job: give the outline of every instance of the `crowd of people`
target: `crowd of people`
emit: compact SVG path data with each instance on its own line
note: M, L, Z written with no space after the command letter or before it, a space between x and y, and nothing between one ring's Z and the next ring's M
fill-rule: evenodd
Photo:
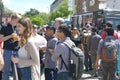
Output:
M71 27L66 25L62 25L64 24L64 19L60 18L56 18L54 26L48 26L44 27L44 33L43 31L41 35L38 34L38 27L37 25L33 25L30 19L26 17L22 17L16 13L15 13L11 15L11 19L7 26L1 26L0 33L0 80L9 80L9 74L11 69L12 69L13 77L14 80L41 80L41 76L44 72L45 78L45 80L75 80L69 75L69 71L68 71L65 66L69 66L69 61L68 63L69 58L70 50L65 44L64 46L64 42L69 42L70 45L74 45L79 48L81 49L84 54L85 57L84 62L84 71L88 72L86 71L92 70L93 74L92 77L98 77L98 69L101 69L102 71L103 80L115 80L116 78L120 79L120 25L117 26L117 30L112 29L112 22L110 21L103 25L102 26L102 30L98 31L96 27L87 24L87 25L80 30L77 26L73 26ZM63 65L62 61L63 59L66 64L67 65ZM100 64L98 63L101 58L101 62ZM61 58L60 56L62 56L62 60Z

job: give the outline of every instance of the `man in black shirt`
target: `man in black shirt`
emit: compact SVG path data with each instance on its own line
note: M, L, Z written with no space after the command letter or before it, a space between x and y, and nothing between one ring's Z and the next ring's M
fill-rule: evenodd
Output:
M14 13L11 15L11 19L10 23L7 24L7 26L2 27L0 31L0 41L3 41L4 42L3 47L4 51L3 55L5 64L4 63L3 76L3 80L9 80L9 72L11 64L11 57L13 53L16 55L19 48L18 43L18 41L14 41L13 37L17 35L16 31L16 27L15 27L17 23L17 22L20 17L18 14Z

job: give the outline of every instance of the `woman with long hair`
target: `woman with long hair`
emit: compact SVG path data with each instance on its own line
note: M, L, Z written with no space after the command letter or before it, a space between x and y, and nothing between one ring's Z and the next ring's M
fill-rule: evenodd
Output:
M19 72L21 80L40 80L40 65L39 60L40 62L39 57L39 53L36 47L32 38L32 24L29 18L22 18L18 21L17 28L18 32L20 36L20 48L18 52L18 58L13 56L12 55L12 60L14 63L18 63Z
M84 46L83 48L82 38L79 31L77 27L73 27L71 31L71 39L75 44L78 48L80 48L84 53Z

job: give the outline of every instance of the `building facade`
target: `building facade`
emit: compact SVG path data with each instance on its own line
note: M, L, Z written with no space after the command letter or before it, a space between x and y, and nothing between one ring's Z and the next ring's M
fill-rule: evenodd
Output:
M107 0L104 5L105 5L106 10L107 9L114 10L120 10L120 0Z
M99 1L97 0L75 0L75 2L77 10L76 12L78 13L83 12L95 10L99 9Z
M55 11L59 8L60 4L63 0L55 0L50 6L50 12L54 12Z
M120 5L119 7L120 3L120 0L75 0L76 10L77 13L83 12L96 10L101 9L115 10L120 10Z

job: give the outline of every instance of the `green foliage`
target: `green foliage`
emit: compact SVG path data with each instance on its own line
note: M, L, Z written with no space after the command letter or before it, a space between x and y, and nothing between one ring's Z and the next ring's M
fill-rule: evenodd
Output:
M33 24L37 24L36 25L40 26L44 24L44 20L42 18L35 16L30 18Z
M26 16L30 17L35 15L39 15L40 12L38 10L31 8L30 11L28 11L23 15Z
M2 14L7 15L9 15L13 13L15 11L10 10L9 8L4 5L2 0L0 0L0 10L2 10Z
M32 21L32 23L40 26L48 23L48 17L49 15L48 14L43 12L39 12L38 10L34 9L31 8L30 11L26 12L23 16L30 17L30 18Z
M68 11L68 0L64 0L60 5L58 9L58 10L55 11L50 14L49 19L51 21L56 19L54 18L61 17L66 17L72 12Z
M13 12L13 11L6 7L4 7L4 14L12 14Z
M41 12L38 16L44 20L44 24L47 24L49 20L48 21L49 14L45 13L46 12Z

